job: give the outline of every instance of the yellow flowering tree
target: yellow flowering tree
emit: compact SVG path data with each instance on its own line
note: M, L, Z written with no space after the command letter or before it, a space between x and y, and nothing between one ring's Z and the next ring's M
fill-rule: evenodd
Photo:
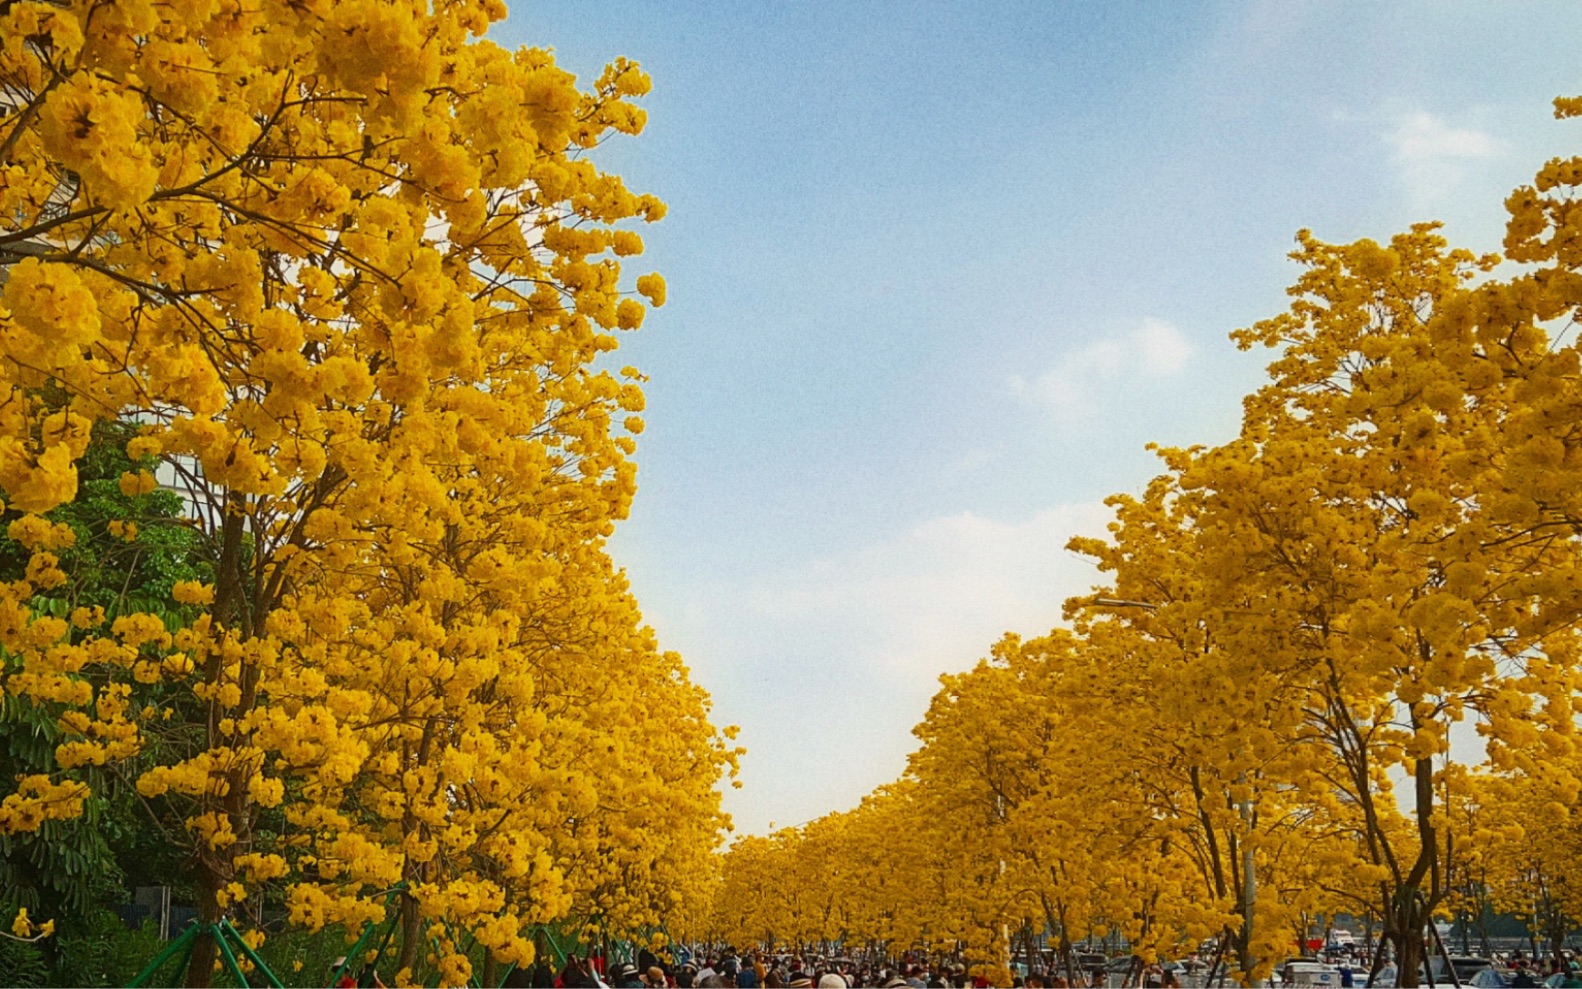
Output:
M542 50L508 51L480 38L505 9L491 0L424 6L393 0L255 3L12 3L0 18L0 62L12 110L0 125L0 258L7 274L0 320L0 492L21 516L10 535L32 553L25 577L0 588L4 688L54 712L66 734L52 770L25 776L0 804L0 829L25 830L79 813L86 791L81 767L123 763L158 732L167 758L136 780L151 810L189 843L203 921L284 880L294 919L310 927L377 919L382 907L357 895L404 882L401 961L409 971L433 943L447 984L468 978L452 932L469 925L499 959L526 960L523 925L569 911L578 888L588 911L635 925L659 903L633 870L699 862L723 823L711 785L733 758L677 660L654 647L602 545L634 493L633 435L642 429L637 372L612 373L600 360L646 312L621 281L621 259L641 252L641 237L619 223L663 216L658 199L632 193L582 154L609 134L640 131L646 76L619 60L586 92ZM76 496L75 462L102 420L130 424L129 456L158 463L121 479L128 497L162 484L181 492L215 579L176 585L174 599L200 614L175 628L157 613L42 615L31 599L68 579L58 563L73 534L41 515ZM549 807L588 807L589 775L627 769L634 814L585 834L589 812L552 822ZM609 738L611 759L587 766L567 750L593 733ZM203 934L187 978L205 982L216 949ZM652 718L616 716L600 691L649 706ZM642 744L657 721L687 726L674 743ZM645 274L635 290L660 305L664 282Z

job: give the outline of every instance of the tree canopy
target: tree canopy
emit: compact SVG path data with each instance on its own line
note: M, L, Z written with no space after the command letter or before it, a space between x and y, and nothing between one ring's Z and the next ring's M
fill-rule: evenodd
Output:
M6 271L0 326L0 480L9 522L9 571L0 590L0 683L51 738L0 800L0 833L19 837L80 818L118 777L140 820L182 849L181 874L206 923L274 901L308 929L380 918L383 891L398 887L400 979L433 960L447 985L470 977L459 930L485 944L491 964L530 961L532 926L564 917L618 931L643 931L688 893L725 823L714 786L736 758L678 657L661 649L604 545L633 498L643 376L609 356L666 293L661 277L622 269L644 246L633 225L661 219L665 206L596 165L601 141L642 131L647 75L620 58L585 90L542 49L506 50L482 36L506 11L499 2L118 2L9 3L0 17L0 65L9 111L0 124L0 257ZM186 977L204 985L216 947L205 934ZM129 462L109 483L94 464L118 456Z

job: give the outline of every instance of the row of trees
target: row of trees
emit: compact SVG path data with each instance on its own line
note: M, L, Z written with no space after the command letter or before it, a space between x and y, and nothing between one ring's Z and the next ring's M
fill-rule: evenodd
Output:
M604 544L633 497L642 376L606 357L665 295L657 274L623 287L621 262L644 246L629 222L659 220L665 207L593 165L587 153L610 135L639 133L648 80L634 63L615 61L587 92L542 49L505 50L481 37L506 11L495 0L22 1L0 12L0 71L7 113L0 121L0 481L8 532L0 593L0 683L5 693L4 906L64 917L152 862L195 899L203 923L280 911L306 930L383 919L383 891L397 889L396 978L413 979L424 965L454 986L471 974L460 931L485 947L488 967L531 960L533 925L568 918L616 932L647 931L692 897L724 825L715 784L735 770L736 748L708 721L709 700L646 627ZM206 985L219 947L205 926L185 977Z
M1116 929L1143 955L1191 950L1210 940L1241 980L1261 978L1293 950L1315 918L1340 912L1374 918L1400 966L1402 984L1414 985L1434 916L1487 902L1537 916L1561 933L1582 919L1575 810L1582 773L1576 722L1582 582L1582 354L1572 329L1582 297L1582 158L1555 160L1510 197L1504 258L1452 249L1432 224L1380 243L1326 244L1303 232L1293 257L1303 268L1288 311L1233 335L1239 346L1274 348L1268 383L1247 398L1240 435L1223 445L1159 450L1165 470L1139 494L1114 496L1108 537L1072 541L1109 579L1095 594L1066 603L1066 626L1036 639L1005 638L974 671L942 679L905 777L850 812L732 846L716 902L716 933L740 941L870 940L895 945L963 945L980 965L999 966L1016 931L1049 930L1062 947ZM1559 100L1558 116L1582 113L1582 100Z

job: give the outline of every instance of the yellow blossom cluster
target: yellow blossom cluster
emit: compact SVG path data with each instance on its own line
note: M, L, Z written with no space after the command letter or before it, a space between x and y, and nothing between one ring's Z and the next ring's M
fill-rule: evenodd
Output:
M24 907L19 909L10 926L10 936L16 939L32 941L43 939L53 935L55 927L54 919L41 922L36 922L29 917L27 909Z

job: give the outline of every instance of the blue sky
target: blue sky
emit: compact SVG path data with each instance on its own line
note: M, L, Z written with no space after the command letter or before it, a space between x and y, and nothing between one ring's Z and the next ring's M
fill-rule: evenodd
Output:
M1553 121L1549 100L1581 91L1582 4L1557 2L1238 2L687 3L566 1L516 4L497 41L553 47L561 65L588 80L619 54L639 60L655 79L646 134L600 148L600 163L671 205L638 268L665 274L671 301L623 344L621 357L651 376L636 509L612 544L651 623L715 697L717 721L742 726L743 788L726 796L739 830L754 834L845 808L900 773L939 673L969 668L1005 630L1037 635L1059 622L1060 603L1098 578L1062 546L1071 535L1103 532L1105 494L1139 490L1157 470L1144 445L1224 441L1269 355L1237 353L1226 334L1281 310L1296 269L1285 257L1302 226L1331 241L1386 237L1416 220L1443 219L1453 242L1485 251L1499 247L1503 197L1549 157L1582 148L1582 123Z

